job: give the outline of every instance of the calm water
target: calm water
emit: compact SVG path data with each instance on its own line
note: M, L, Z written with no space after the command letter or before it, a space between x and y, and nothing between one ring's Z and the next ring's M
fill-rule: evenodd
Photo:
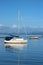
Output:
M0 39L0 65L43 65L43 38L41 38L38 40L29 40L29 37L28 39L28 43L25 45L20 46L22 45L19 46L17 45L18 46L14 45L10 47L8 47L6 48L4 44L4 39Z

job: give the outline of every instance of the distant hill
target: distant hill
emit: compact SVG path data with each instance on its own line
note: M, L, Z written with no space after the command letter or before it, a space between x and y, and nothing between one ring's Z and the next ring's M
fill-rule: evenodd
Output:
M24 28L23 27L19 29L19 33L22 34L43 34L43 28L28 28L30 27ZM1 28L0 26L0 34L5 33L7 34L12 33L18 33L18 28L14 28L2 26Z

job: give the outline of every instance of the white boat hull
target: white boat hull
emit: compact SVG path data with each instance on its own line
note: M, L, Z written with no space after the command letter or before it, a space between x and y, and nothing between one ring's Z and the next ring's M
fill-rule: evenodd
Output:
M4 43L16 44L24 44L28 41L26 40L20 40L8 41L5 40Z

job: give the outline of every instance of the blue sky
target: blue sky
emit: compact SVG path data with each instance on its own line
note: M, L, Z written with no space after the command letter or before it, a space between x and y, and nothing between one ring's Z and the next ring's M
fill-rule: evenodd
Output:
M20 18L21 18L20 22L20 26L43 26L43 0L0 0L0 26L1 24L4 25L10 26L14 25L18 25L18 9L20 9Z

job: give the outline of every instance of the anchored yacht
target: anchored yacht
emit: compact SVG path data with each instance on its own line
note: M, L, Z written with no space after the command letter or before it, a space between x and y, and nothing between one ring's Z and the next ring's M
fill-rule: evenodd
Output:
M13 37L5 37L4 43L5 42L6 43L17 44L23 44L27 42L27 40L23 38L18 37L20 36L17 36Z
M30 39L35 39L35 40L39 39L38 35L36 38L36 36L34 37L30 37Z
M23 44L27 42L27 40L21 37L19 37L20 35L12 37L5 37L4 43L5 42L6 43L12 43L21 44L19 43ZM18 19L18 35L20 32L20 28L19 30L20 26L19 28L20 21L19 17L20 19L20 11L18 11L19 16Z

